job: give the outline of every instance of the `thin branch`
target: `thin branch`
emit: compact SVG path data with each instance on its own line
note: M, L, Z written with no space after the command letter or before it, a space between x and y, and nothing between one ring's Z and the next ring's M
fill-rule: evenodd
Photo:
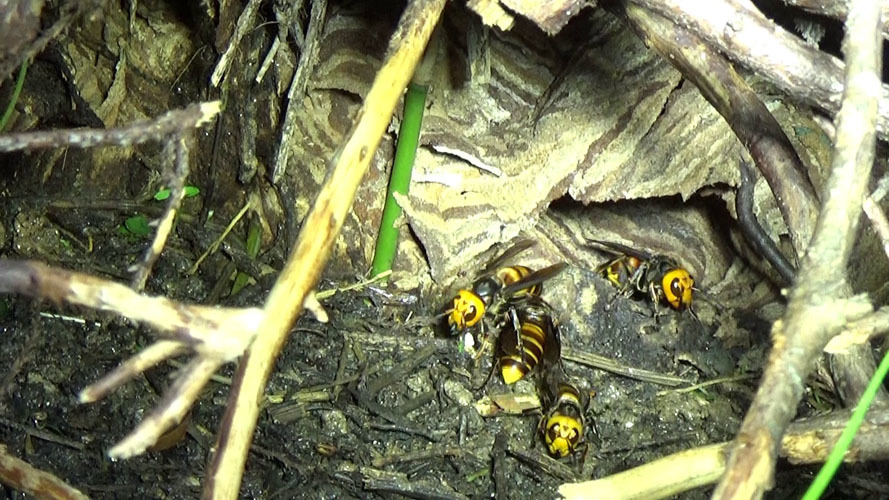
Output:
M716 47L728 57L769 80L780 89L806 103L818 107L834 116L839 110L842 99L844 63L839 59L807 45L797 37L778 26L768 19L748 0L712 0L704 2L693 2L681 0L629 0L634 3L644 6L670 19L674 22L694 32ZM880 109L877 128L881 138L889 139L889 86L881 86L875 95L880 96Z
M803 10L818 15L845 21L848 14L848 7L846 1L826 0L783 0L784 3L790 6L798 7ZM889 24L884 20L889 19L889 5L884 5L883 10L882 34L884 38L889 38Z
M715 483L724 470L731 443L718 443L679 452L628 470L595 480L576 483L565 483L559 489L559 493L567 498L643 498L651 500L675 496L697 487ZM799 420L791 424L781 443L780 455L795 464L823 463L841 435L850 416L851 411L843 410L815 418ZM864 423L845 458L847 462L881 460L889 459L889 425L882 419L878 417Z
M303 224L301 233L278 280L270 293L265 306L265 317L258 330L262 333L253 344L238 368L226 412L217 435L216 450L207 473L203 494L205 498L237 498L242 473L258 415L262 393L277 356L297 315L301 312L305 298L316 284L349 211L356 192L400 98L420 59L445 4L445 0L416 0L409 2L391 39L388 55L357 115L357 123L336 158L336 163Z
M844 47L847 64L846 82L842 106L837 119L837 134L831 173L827 183L826 200L817 224L811 246L802 263L796 285L792 290L785 316L773 326L773 348L758 391L741 427L726 471L713 496L717 499L759 498L772 486L774 467L782 436L794 414L803 393L803 384L829 340L849 321L862 317L873 309L865 298L846 299L845 269L858 227L861 211L873 162L876 138L875 127L880 90L881 42L879 31L881 4L876 0L855 0L851 4L845 32Z
M164 213L157 225L157 230L151 246L146 250L141 263L134 275L132 282L133 290L142 291L150 274L164 247L172 229L174 221L184 196L185 181L189 174L188 151L185 138L179 137L174 139L172 143L167 145L168 149L172 150L172 159L173 167L170 172L167 187L171 192Z
M303 97L308 86L309 78L313 73L319 52L321 36L325 22L327 7L327 0L314 0L312 6L304 47L297 69L292 79L287 98L287 105L281 139L279 145L272 174L272 181L276 184L285 173L294 140L294 135L297 129L298 111L303 109Z
M723 117L749 152L772 189L798 255L802 255L809 243L818 211L818 198L808 178L805 168L779 124L759 98L724 57L716 53L695 34L646 9L631 4L626 7L627 16L650 45L694 83L708 101Z
M48 299L56 303L64 302L111 312L151 326L170 339L179 341L192 348L199 353L231 360L240 355L252 341L264 312L256 308L227 308L182 304L163 297L151 297L137 293L125 285L89 275L51 267L35 261L10 260L0 260L0 293L15 293Z
M0 482L20 491L38 498L50 498L66 500L84 500L89 499L86 495L66 483L54 475L38 469L8 453L5 445L0 444Z
M825 352L831 353L844 352L850 346L854 344L865 344L869 342L871 338L889 331L889 306L885 306L870 314L848 324L842 333L832 338L825 348Z
M58 14L58 19L35 40L19 51L4 61L0 62L0 83L16 68L20 67L25 60L33 60L36 55L43 51L50 42L58 37L67 30L70 25L84 15L102 8L106 0L68 0L62 4ZM16 8L9 6L14 4L4 3L4 9L11 9ZM27 8L34 4L20 4Z
M239 17L235 30L228 42L228 46L219 60L211 76L211 83L214 87L218 87L226 73L241 40L253 26L261 0L250 0L247 4Z
M125 317L152 325L170 340L159 340L80 393L81 402L96 401L145 370L190 348L198 354L181 373L152 413L148 416L127 436L109 451L111 458L126 458L143 452L185 416L209 378L223 364L240 355L254 339L263 311L255 308L239 309L200 306L177 303L163 297L149 297L138 294L127 286L92 276L54 268L35 262L8 260L0 260L0 293L18 293L113 312Z
M120 458L128 458L142 453L149 447L155 444L164 434L183 420L208 381L218 368L225 362L221 359L199 356L192 360L178 375L173 385L165 391L163 398L149 415L144 418L133 431L108 451L109 457L113 459Z
M190 129L198 128L214 119L220 110L219 100L203 103L193 104L183 109L170 111L155 119L138 121L127 126L113 129L73 129L30 132L0 135L0 152L65 147L86 148L105 145L126 146L161 140L171 135L179 135Z

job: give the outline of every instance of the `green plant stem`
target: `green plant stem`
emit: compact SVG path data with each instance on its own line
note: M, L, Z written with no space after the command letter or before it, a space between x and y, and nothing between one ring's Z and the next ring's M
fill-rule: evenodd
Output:
M19 72L17 78L11 99L0 119L0 132L4 131L20 95L24 83L29 61L28 61L27 57L23 62Z
M394 193L407 194L413 165L415 159L427 92L427 86L411 83L408 87L404 100L404 117L401 125L386 199L385 203L372 266L371 278L383 272L390 270L396 253L399 231L395 224L403 210L394 198Z
M865 417L866 413L889 371L889 352L887 352L862 395L844 430L827 459L801 500L816 500L820 498L835 474L841 463Z

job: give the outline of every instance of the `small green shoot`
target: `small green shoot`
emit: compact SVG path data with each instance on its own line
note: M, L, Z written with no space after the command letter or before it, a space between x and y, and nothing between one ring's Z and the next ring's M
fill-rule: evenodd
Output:
M431 38L421 61L415 72L404 97L404 115L398 135L397 144L379 231L376 243L370 276L374 277L391 269L396 253L400 228L395 225L403 210L394 197L395 192L406 197L409 188L412 170L417 150L427 94L433 70L438 55L444 46L440 28L436 29Z
M200 192L199 188L191 185L187 185L184 189L184 197L189 198L197 196ZM163 201L169 198L171 191L168 187L160 190L153 196L156 201Z
M19 98L22 90L29 63L27 57L23 62L20 68L10 101L7 106L0 120L0 132L4 131Z
M883 358L850 417L844 430L827 459L801 500L818 500L826 489L839 467L865 417L866 413L889 371L889 352Z
M404 116L401 126L386 199L372 265L371 277L391 269L397 248L399 229L395 224L403 211L394 198L394 193L407 195L414 161L416 154L427 92L427 87L411 83L405 96L404 109Z

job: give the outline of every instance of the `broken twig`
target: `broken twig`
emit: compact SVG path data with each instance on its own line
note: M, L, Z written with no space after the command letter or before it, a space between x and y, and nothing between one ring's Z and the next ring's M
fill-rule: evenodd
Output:
M642 34L646 41L696 85L708 102L720 113L749 152L771 188L788 229L797 254L801 256L809 244L818 212L818 199L802 163L789 140L778 123L758 97L724 57L713 50L694 33L657 14L629 3L626 7L627 16Z
M238 368L226 412L217 435L216 452L212 458L204 488L204 497L237 499L242 472L260 408L259 401L276 357L288 335L290 327L302 308L304 299L317 282L347 215L359 185L389 122L396 105L424 50L444 6L444 0L415 0L409 3L390 42L388 57L379 71L361 109L349 138L335 157L336 163L322 188L314 205L302 225L302 230L283 270L265 304L265 318L258 329L264 333L253 344Z
M872 310L866 297L846 298L845 270L856 234L874 158L878 99L881 91L881 39L879 30L881 6L878 0L856 0L851 2L843 46L846 59L846 83L841 110L838 114L835 150L823 208L817 223L811 246L802 262L796 283L791 291L785 317L774 324L772 333L773 347L759 389L739 431L727 469L714 493L714 499L760 498L772 485L775 464L782 436L796 410L803 393L803 385L828 341L848 322L860 318Z
M219 100L191 105L181 110L170 111L155 119L139 121L123 127L111 129L73 129L27 132L0 135L0 152L7 152L62 147L86 148L105 145L126 146L161 140L170 135L180 134L186 130L200 127L214 119L220 110Z

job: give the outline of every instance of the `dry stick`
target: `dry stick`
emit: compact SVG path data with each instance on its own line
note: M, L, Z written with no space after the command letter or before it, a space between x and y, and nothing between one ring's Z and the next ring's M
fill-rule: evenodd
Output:
M255 308L225 308L177 303L164 297L151 297L139 294L124 285L90 275L54 268L37 261L0 260L0 293L14 293L47 299L57 303L65 302L111 312L133 320L150 325L167 337L189 346L199 353L231 360L240 355L253 339L263 310Z
M127 126L111 129L71 129L21 133L0 135L0 152L63 147L85 148L105 145L126 146L161 140L170 135L182 133L187 130L199 127L211 121L220 111L220 101L213 101L203 103L193 104L183 109L170 111L155 119L138 121Z
M808 245L817 215L818 205L814 190L804 172L804 166L777 121L725 58L713 52L700 38L666 19L645 9L632 5L627 8L627 15L641 30L649 43L696 85L707 99L721 114L748 150L771 187L792 236L797 253L801 254ZM873 353L867 348L856 347L830 358L832 371L844 401L857 401L876 369ZM752 182L742 161L741 166L742 181L737 198L739 223L753 245L773 263L789 284L793 281L793 270L781 257L777 248L761 228L752 213ZM880 399L886 399L885 391L880 391Z
M67 438L57 434L30 426L20 424L0 416L0 425L17 430L29 436L37 438L47 442L62 445L81 452L86 448L84 444L76 440Z
M89 499L86 495L66 483L54 475L38 469L8 453L5 445L0 444L0 482L37 498L49 498L65 500L84 500Z
M393 111L417 65L444 6L445 0L415 0L409 3L390 42L388 55L357 115L357 122L338 155L335 166L306 219L296 244L265 305L265 316L258 330L262 332L239 365L226 413L217 435L216 452L210 465L203 493L204 498L237 498L240 480L259 410L259 402L276 357L307 294L315 286L350 208L359 184L390 121Z
M522 462L540 470L551 476L561 480L570 481L577 480L581 471L543 453L542 452L529 450L526 443L519 446L509 446L507 450L508 454L513 457Z
M884 306L870 314L858 320L848 323L842 333L832 338L825 348L825 352L831 353L844 352L850 345L857 344L862 344L867 345L871 338L889 331L889 306Z
M272 182L277 183L284 174L290 154L298 120L298 111L303 109L303 97L308 86L309 77L313 74L314 69L320 47L320 41L325 21L327 6L327 0L313 0L308 28L303 51L296 71L293 77L287 98L287 108L283 127L272 175Z
M884 213L872 196L869 196L864 202L863 206L864 210L870 221L880 238L885 252L889 258L889 221Z
M563 484L558 492L569 499L593 498L644 498L650 500L675 496L694 488L714 483L725 470L727 454L730 450L731 443L718 443L679 452L628 470L596 480ZM816 418L800 420L791 424L781 443L781 455L796 464L820 463L824 461L841 435L851 412L846 409ZM848 462L859 461L882 460L889 458L889 425L884 421L866 421L845 458Z
M829 340L849 321L859 318L872 310L867 298L844 299L845 270L858 228L862 204L874 159L875 134L881 69L880 2L876 0L854 0L850 6L843 47L847 64L846 85L841 109L838 115L836 141L831 173L827 183L826 200L816 226L812 244L802 263L796 285L791 291L785 317L773 325L773 348L758 391L741 427L726 472L713 495L715 499L760 498L773 483L774 467L782 436L794 414L803 393L803 384Z
M109 450L108 454L110 458L128 458L142 453L149 447L157 443L163 434L183 421L193 404L208 381L225 360L216 358L199 356L190 361L171 387L166 390L161 400L150 414L144 418L133 431Z
M633 3L645 6L697 34L716 47L731 59L761 75L785 92L811 105L816 106L832 114L839 112L843 88L842 76L845 66L840 60L805 44L802 40L770 21L748 0L713 0L705 2L693 2L681 0L629 0ZM889 87L883 86L874 94L881 97L877 127L881 138L889 139Z
M600 369L619 375L638 380L673 387L684 384L691 384L689 380L673 375L660 373L624 365L613 359L565 346L562 347L561 359L575 363Z
M19 51L0 64L0 83L16 68L20 67L25 60L33 60L35 56L44 50L49 43L63 33L72 23L82 15L101 8L106 0L68 0L62 5L56 22L49 28L43 32L41 36L29 44L29 46ZM14 4L4 4L4 8L11 10L15 8L9 6ZM25 8L35 4L30 3L26 4L18 4Z
M844 21L848 14L848 7L846 1L826 0L783 0L784 3L791 6L798 7L804 10L821 16L825 16ZM889 25L886 21L889 17L889 5L884 5L883 10L883 15L882 32L884 38L889 38Z
M627 5L627 15L650 45L694 83L707 100L723 117L746 148L769 184L789 230L797 254L802 255L809 243L818 212L818 198L809 180L804 166L779 124L758 97L724 57L717 54L696 35L657 14L633 5Z
M261 309L235 309L179 304L163 297L146 297L123 285L92 276L49 267L36 262L0 260L0 293L17 293L109 311L153 326L174 340L160 340L81 392L80 402L95 401L148 367L189 347L197 353L154 410L128 436L109 451L111 458L124 458L141 453L173 425L181 421L210 377L220 365L240 355L254 338L263 313Z
M169 340L155 342L151 345L143 349L97 381L80 392L79 400L85 403L99 401L132 378L134 374L138 374L159 364L163 361L177 356L183 353L185 346L180 342Z
M176 341L160 340L94 384L84 389L80 395L81 402L95 401L148 367L181 351L184 345L190 346L198 355L189 364L152 413L142 421L136 429L108 452L112 458L124 458L141 453L173 425L181 421L210 377L220 365L240 355L252 341L263 312L258 309L231 309L180 304L163 297L145 297L123 285L92 276L53 268L35 262L4 260L0 262L0 293L12 292L114 312L123 316L150 324L159 330L170 334Z
M144 289L147 279L163 249L171 231L177 213L184 195L185 180L189 175L188 152L184 137L178 137L168 147L172 149L173 162L174 168L170 175L167 188L171 191L164 214L160 219L152 245L147 249L142 261L135 274L132 281L133 290L140 291Z
M229 67L239 44L244 35L252 28L261 0L249 0L238 19L236 28L229 41L228 47L220 58L211 76L211 83L214 87L218 87Z

